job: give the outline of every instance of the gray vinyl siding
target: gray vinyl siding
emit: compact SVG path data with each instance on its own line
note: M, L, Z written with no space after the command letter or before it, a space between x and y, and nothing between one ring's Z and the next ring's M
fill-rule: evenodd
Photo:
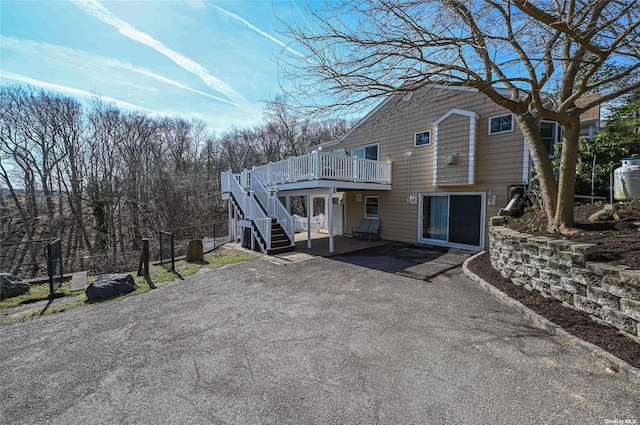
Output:
M425 89L414 93L409 102L397 97L390 99L375 112L365 119L332 149L345 148L348 155L352 155L352 149L373 143L379 143L379 158L383 161L389 159L392 163L392 190L388 192L355 191L347 193L346 210L346 230L349 234L352 227L357 227L364 214L364 196L379 196L379 211L381 222L381 238L391 240L412 243L417 242L418 224L418 205L407 202L407 195L416 196L420 193L447 192L487 192L491 190L496 196L496 206L486 206L486 218L497 214L508 202L508 185L522 183L524 146L524 138L517 126L513 132L488 135L489 117L509 113L480 93L453 89ZM468 185L468 147L469 117L453 114L439 124L438 165L441 178L454 179L446 185L433 186L434 122L453 108L457 108L478 113L476 133L475 162L475 184ZM449 150L459 152L458 164L447 169L461 172L447 174L439 168L446 169L446 154ZM431 145L414 147L414 134L431 130ZM355 193L362 193L363 203L356 203ZM406 152L412 152L412 157L405 156Z

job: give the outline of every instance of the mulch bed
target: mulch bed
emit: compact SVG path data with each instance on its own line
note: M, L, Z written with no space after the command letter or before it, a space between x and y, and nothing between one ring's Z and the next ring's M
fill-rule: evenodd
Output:
M518 231L524 233L567 239L575 242L586 243L593 243L598 245L598 255L592 259L596 261L619 265L625 265L634 270L640 270L640 230L636 229L616 230L614 226L620 222L636 223L640 222L640 208L626 205L622 209L618 210L619 220L613 220L595 223L589 222L589 217L594 213L602 209L603 205L576 205L574 209L575 233L567 235L550 234L544 231L547 225L547 218L531 211L518 218L508 218L508 227Z
M523 287L513 284L510 279L504 278L491 265L488 253L484 253L473 260L467 265L469 269L483 279L498 289L559 326L573 335L598 346L635 367L640 368L640 344L622 334L612 326L603 325L592 320L588 314L564 306L560 301L545 297L539 291L528 291Z

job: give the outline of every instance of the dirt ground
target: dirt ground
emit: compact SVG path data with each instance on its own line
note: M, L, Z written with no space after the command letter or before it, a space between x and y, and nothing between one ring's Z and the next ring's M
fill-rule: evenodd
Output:
M636 367L640 367L640 344L623 335L614 327L602 325L592 320L588 314L564 307L560 301L542 296L539 292L527 290L520 286L515 285L508 279L504 278L490 264L489 255L485 253L472 261L469 265L469 269L500 290L563 328L568 332L582 339L598 346ZM576 235L554 235L541 231L546 225L546 218L529 211L518 219L510 218L508 222L509 227L520 232L562 238L585 243L596 243L599 247L599 254L592 260L608 262L640 270L640 229L615 230L613 220L600 223L589 223L589 216L602 209L603 205L578 205L574 211ZM640 208L627 208L618 211L619 221L637 223L640 219Z
M508 227L520 232L562 238L583 243L596 243L599 247L599 254L592 260L621 265L625 265L636 270L640 270L640 229L615 230L614 226L617 222L640 223L640 207L632 208L627 206L617 211L620 220L613 220L597 223L591 223L588 218L594 213L603 209L603 205L577 205L574 210L576 234L564 235L548 234L543 230L546 226L546 218L538 215L534 212L526 212L521 218L508 218Z

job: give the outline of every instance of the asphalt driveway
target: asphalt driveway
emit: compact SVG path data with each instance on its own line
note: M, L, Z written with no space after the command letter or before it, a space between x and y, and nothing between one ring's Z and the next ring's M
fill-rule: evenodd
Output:
M614 420L640 420L640 386L607 374L585 350L565 343L529 325L518 314L498 303L463 275L446 252L427 260L379 267L389 256L357 254L280 265L260 260L202 272L150 292L121 301L88 306L0 329L1 392L0 423L47 424L343 424L558 424L563 423L604 424ZM405 269L418 276L402 275Z

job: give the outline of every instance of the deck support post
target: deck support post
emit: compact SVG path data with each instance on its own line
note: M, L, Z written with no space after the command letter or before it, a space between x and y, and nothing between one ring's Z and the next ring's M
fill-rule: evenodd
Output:
M311 217L313 213L313 210L312 199L311 195L307 195L306 199L307 225L307 248L311 249Z
M228 218L229 238L234 242L235 242L234 235L233 227L232 208L232 202L230 198L228 201Z
M333 223L333 195L335 191L333 187L329 189L329 195L327 199L328 226L329 234L329 252L332 253L334 252L334 246Z

